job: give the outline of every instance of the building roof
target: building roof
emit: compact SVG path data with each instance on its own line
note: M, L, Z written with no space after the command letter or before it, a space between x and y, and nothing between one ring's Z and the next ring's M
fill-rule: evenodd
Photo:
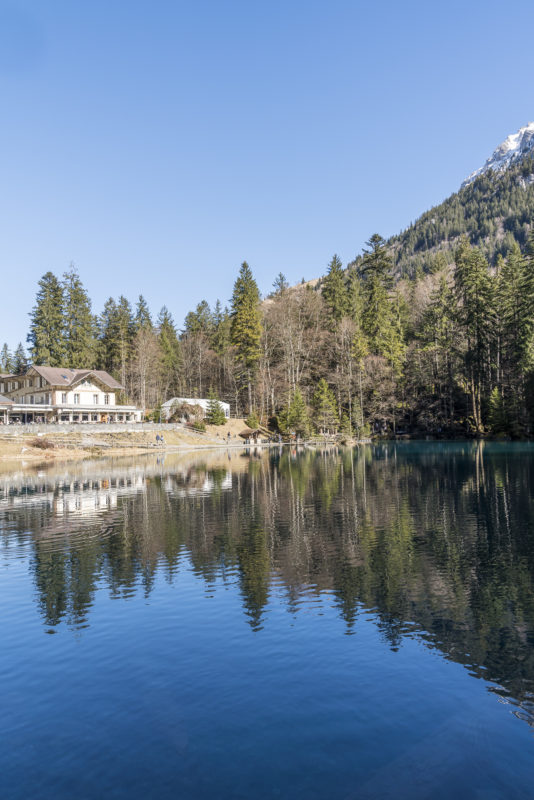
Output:
M13 401L6 397L2 395L0 395L0 406L5 405L13 405Z
M52 367L31 365L29 369L33 369L50 384L56 386L70 386L90 376L96 377L98 380L112 389L123 389L122 385L104 370L83 370L60 367Z

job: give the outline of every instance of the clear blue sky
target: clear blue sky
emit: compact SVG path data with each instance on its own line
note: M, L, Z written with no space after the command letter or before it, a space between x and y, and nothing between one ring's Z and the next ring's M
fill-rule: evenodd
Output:
M345 262L354 257L372 233L394 234L457 188L464 177L483 162L501 139L534 118L534 3L530 0L505 3L486 0L471 2L301 0L278 2L130 0L19 0L0 4L0 90L1 112L0 252L1 288L0 339L13 346L25 337L38 279L49 269L59 275L74 261L99 313L107 296L144 294L155 313L166 303L178 324L201 299L228 301L240 262L249 261L262 292L267 293L277 272L283 271L291 282L322 275L334 251Z

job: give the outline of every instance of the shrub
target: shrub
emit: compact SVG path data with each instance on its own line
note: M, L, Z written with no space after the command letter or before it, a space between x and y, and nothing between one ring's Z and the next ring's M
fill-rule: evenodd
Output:
M254 429L258 428L260 424L259 418L254 410L252 410L246 419L246 423L249 428Z
M33 447L45 450L48 449L55 449L55 443L45 437L35 437L30 443Z

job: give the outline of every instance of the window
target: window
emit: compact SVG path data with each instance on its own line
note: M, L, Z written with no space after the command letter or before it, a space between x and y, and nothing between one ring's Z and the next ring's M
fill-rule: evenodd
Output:
M61 396L61 402L62 404L66 404L67 402L67 393L62 393Z
M74 397L74 404L79 404L80 402L80 394L76 394L75 392Z
M109 394L105 394L104 397L104 404L109 405Z
M31 395L30 398L30 404L34 404L34 395Z
M93 404L98 404L98 400L99 398L98 394L93 394Z

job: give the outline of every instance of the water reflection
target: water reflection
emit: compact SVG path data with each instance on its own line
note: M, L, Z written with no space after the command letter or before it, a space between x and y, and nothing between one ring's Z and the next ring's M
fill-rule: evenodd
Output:
M141 591L148 597L159 576L172 582L186 566L204 581L211 595L230 583L239 587L247 623L258 633L268 624L271 609L282 604L296 621L302 613L320 614L323 606L336 604L348 635L357 632L359 614L371 615L393 650L400 647L404 638L416 636L491 683L492 689L519 706L517 713L531 720L534 685L534 521L531 491L534 481L534 449L528 445L422 443L369 447L359 450L323 450L217 453L119 462L92 462L0 477L0 533L5 563L26 557L36 587L40 614L48 631L64 622L79 629L89 624L96 592L103 588L119 599Z

